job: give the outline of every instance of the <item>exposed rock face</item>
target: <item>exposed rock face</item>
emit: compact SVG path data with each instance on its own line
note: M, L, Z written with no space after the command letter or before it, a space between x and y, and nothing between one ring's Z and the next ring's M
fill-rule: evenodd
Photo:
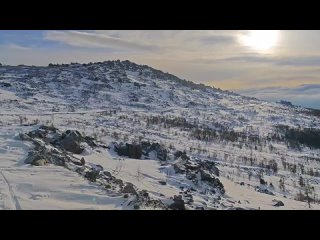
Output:
M48 162L44 159L41 159L34 161L30 164L37 166L43 166L48 164Z
M219 176L219 169L216 167L214 162L210 161L203 161L199 162L199 164L201 168L209 171L214 174L214 175Z
M158 143L152 143L150 147L147 150L148 155L150 153L148 152L155 151L156 154L158 159L161 161L166 161L167 159L167 150L162 146Z
M127 183L125 187L123 188L122 192L124 193L137 194L136 189L135 191L134 187L132 183Z
M181 158L183 160L189 160L191 159L187 156L186 152L178 151L176 151L174 155L175 159Z
M177 196L175 195L173 199L174 203L172 203L169 207L170 209L175 210L185 210L185 205L184 200L183 200L181 195Z
M62 137L60 141L61 146L66 150L76 154L81 154L83 151L84 150L80 145L83 140L83 138L79 132L77 131L71 130L67 130L63 135L62 133Z
M184 165L186 169L191 171L195 171L199 170L199 165L195 163L188 161L184 164Z
M142 154L146 156L150 156L149 155L153 150L160 161L166 161L167 159L167 150L162 146L158 143L141 142L143 143L139 144L135 144L123 143L117 144L117 142L114 146L114 150L121 156L126 156L130 158L140 159L142 156Z
M36 146L40 146L36 139L40 139L47 143L54 145L56 147L61 147L65 150L73 153L78 154L82 153L84 149L80 146L82 142L86 142L89 146L93 147L97 147L97 144L95 143L93 138L88 136L84 137L77 131L73 130L68 130L61 134L55 127L42 125L37 129L30 132L26 134L19 134L19 138L22 140L32 141Z
M126 156L130 158L140 159L142 155L142 149L141 145L130 144L126 143L126 144L121 143L119 144L115 144L114 149L118 154L118 155L122 156Z
M34 165L39 166L39 164L45 165L49 163L52 163L60 166L64 166L65 162L65 161L67 157L60 153L58 153L52 150L50 151L43 147L39 147L39 146L33 150L29 152L27 157L24 162L27 164L31 164ZM42 160L45 159L45 164L43 161L37 162L40 160Z
M204 181L208 182L211 186L217 189L223 194L225 193L225 190L223 185L218 178L215 178L215 177L211 175L211 173L206 170L202 170L201 168L200 172L201 180Z
M276 203L272 206L278 207L283 206L284 206L284 203L281 201L275 200Z
M186 168L185 167L181 162L176 162L178 163L174 163L173 166L175 172L180 174L184 174L186 172Z
M35 161L42 159L44 159L46 156L46 151L34 151L34 150L29 152L27 157L24 162L27 164L31 164Z

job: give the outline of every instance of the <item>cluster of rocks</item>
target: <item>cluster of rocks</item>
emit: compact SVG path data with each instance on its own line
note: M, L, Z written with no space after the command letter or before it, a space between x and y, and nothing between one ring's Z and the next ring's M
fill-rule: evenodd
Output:
M155 152L157 158L161 161L166 161L168 152L165 148L158 143L142 142L140 144L136 144L124 143L120 142L122 143L114 143L114 151L118 153L119 156L128 156L126 157L137 159L141 159L142 155L143 155L147 158L149 158L149 154L153 151Z
M40 139L46 143L65 151L68 151L77 154L81 154L84 149L81 145L83 143L87 143L91 147L95 147L99 146L94 142L94 139L88 136L82 136L79 131L73 130L68 130L62 133L58 131L58 129L52 126L46 126L42 125L37 129L25 134L22 133L19 135L21 140L27 140L31 141L37 145L38 141L35 139Z
M102 166L93 164L87 165L83 156L80 160L69 153L81 153L83 150L80 144L84 142L93 147L97 146L97 145L92 138L82 136L78 131L68 130L62 133L59 132L56 128L49 126L40 126L39 128L28 133L19 135L20 139L26 141L31 141L35 145L34 149L29 152L27 158L25 159L25 163L37 166L43 166L49 164L49 163L65 167L70 170L76 172L88 180L88 181L97 183L104 187L106 190L124 194L123 198L128 198L130 194L136 198L129 204L134 203L134 209L138 209L143 206L161 209L167 209L167 206L160 200L150 198L149 194L146 190L138 191L134 185L129 182L125 183L111 174L110 172L104 170ZM54 147L46 147L52 145Z
M216 176L219 176L219 169L216 167L214 162L208 161L191 161L185 152L177 151L174 155L176 160L174 164L173 163L173 168L176 173L182 174L186 174L186 178L193 181L195 183L197 183L199 179L198 176L199 176L201 181L208 183L208 185L212 187L211 191L215 193L215 190L217 190L224 195L225 191L224 186Z
M24 162L27 164L35 165L36 166L41 166L49 164L49 163L61 166L64 166L66 160L71 160L66 154L58 151L54 149L48 149L45 147L40 145L36 145L34 149L30 151L29 152L27 157Z

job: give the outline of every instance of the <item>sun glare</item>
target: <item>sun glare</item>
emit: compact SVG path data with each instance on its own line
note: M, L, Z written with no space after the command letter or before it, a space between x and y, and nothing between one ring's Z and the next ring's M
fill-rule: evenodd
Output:
M241 36L241 40L242 44L258 51L267 51L276 46L278 42L279 36L279 31L277 30L252 30L248 32L248 34Z

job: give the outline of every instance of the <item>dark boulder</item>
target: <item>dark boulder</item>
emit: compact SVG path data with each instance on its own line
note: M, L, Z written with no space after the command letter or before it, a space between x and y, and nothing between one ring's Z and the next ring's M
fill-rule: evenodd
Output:
M181 195L177 196L175 195L173 199L174 203L172 203L169 207L170 209L175 210L185 210L185 205L184 200L183 200Z
M76 154L80 154L82 153L84 149L80 147L81 142L83 139L81 135L78 131L71 130L67 130L62 136L62 138L60 141L61 146L66 150Z
M99 171L92 170L85 173L85 178L86 178L92 182L96 182L97 177L99 176Z
M211 174L206 170L201 169L200 172L201 180L204 181L209 181L209 182L213 180L214 178L215 177L211 176Z
M166 181L160 181L158 182L162 185L166 185L167 184Z
M204 207L199 207L199 206L194 209L196 210L205 210Z
M110 172L106 171L103 172L103 173L106 177L111 178L112 176L112 174Z
M147 190L143 190L139 192L139 195L143 197L144 198L148 199L149 197L149 192L148 194Z
M176 151L174 155L175 159L181 158L182 160L187 161L185 160L189 160L191 159L187 156L186 152L178 151Z
M218 189L223 195L225 192L225 190L223 185L218 178L216 178L213 176L212 176L210 172L201 169L200 172L201 180L204 181L208 182L210 186L211 186L216 189Z
M281 201L277 201L276 199L276 202L273 206L277 207L284 206L284 203Z
M127 183L125 187L122 189L122 193L124 193L137 194L137 193L132 183Z
M255 190L258 192L270 195L274 195L274 193L265 188L258 187L257 186Z
M141 145L131 144L125 143L127 144L119 143L121 144L116 144L114 145L114 149L118 154L120 156L126 156L130 158L139 159L141 159L142 153L142 149Z

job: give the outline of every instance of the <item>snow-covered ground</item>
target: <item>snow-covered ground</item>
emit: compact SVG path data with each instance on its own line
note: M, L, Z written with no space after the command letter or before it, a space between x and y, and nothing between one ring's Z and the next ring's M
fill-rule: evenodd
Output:
M126 201L121 194L115 195L109 195L97 185L90 183L78 174L62 167L51 165L45 167L41 167L26 165L23 161L27 154L29 147L27 142L23 142L15 139L16 132L20 128L5 127L0 128L0 149L1 153L0 158L0 209L97 209L126 209L122 204Z
M301 178L309 183L313 190L310 194L312 198L319 199L320 184L320 176L308 174L311 169L314 173L320 170L320 150L301 146L300 150L289 148L285 142L269 140L277 131L275 125L284 125L296 128L302 127L320 129L320 119L305 109L262 101L215 89L194 85L148 67L126 62L112 61L98 64L59 66L45 68L0 66L0 209L132 209L123 194L108 191L96 183L92 183L77 173L60 166L50 165L38 167L23 163L27 154L33 147L31 142L19 140L18 133L26 133L43 125L53 125L62 131L70 129L78 130L81 134L94 137L97 142L108 145L114 142L138 142L142 140L159 143L169 151L169 163L163 166L155 155L148 159L134 159L119 156L112 150L102 148L92 149L88 146L82 155L73 155L79 159L83 156L88 164L100 165L123 181L133 183L138 190L148 190L151 197L170 204L174 195L182 194L190 188L198 188L193 194L193 203L186 208L204 207L206 209L309 209L308 203L295 200L299 192L304 193L305 188L299 185ZM206 186L201 183L196 185L183 174L176 174L172 166L175 160L173 155L176 150L185 151L192 160L214 161L221 172L219 178L223 184L226 192L222 197L206 192ZM200 139L193 133L195 129L210 129L216 133L224 129L225 133L235 132L247 138L234 141L227 137L221 140L218 136ZM278 172L272 172L266 168L270 161L276 161ZM258 192L258 188L270 190L274 195ZM285 206L275 207L273 200L281 201ZM312 201L310 209L319 209L320 205ZM284 190L278 183L285 179ZM260 184L261 178L267 181L266 185ZM250 136L259 140L249 141Z

